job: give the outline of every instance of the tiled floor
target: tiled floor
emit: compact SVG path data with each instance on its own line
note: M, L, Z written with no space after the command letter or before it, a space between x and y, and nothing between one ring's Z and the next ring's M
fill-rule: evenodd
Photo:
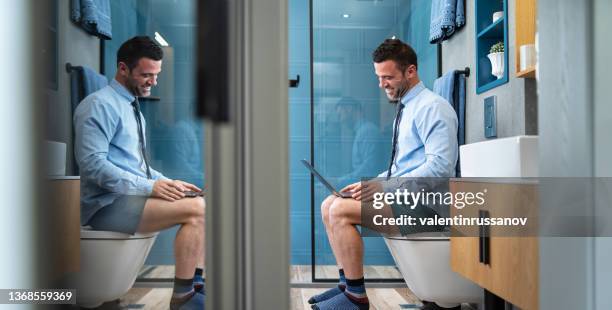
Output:
M155 310L168 309L168 305L172 292L172 288L142 288L134 287L126 295L122 297L119 304L113 303L107 303L97 310L124 309L147 309ZM399 288L395 289L389 288L375 288L366 290L371 304L370 309L374 310L395 309L410 309L420 304L417 298L413 296L407 288ZM310 296L317 294L325 290L325 288L293 288L290 290L291 298L291 310L306 310L311 308L307 301Z
M365 279L403 279L397 268L393 266L383 266L369 265L364 267ZM291 272L291 283L311 283L312 269L310 265L293 265ZM336 266L328 265L320 265L316 267L316 277L319 279L338 279L338 270ZM398 284L398 286L403 285L403 284Z
M161 265L151 266L147 265L142 268L138 278L151 279L173 279L174 275L174 266L170 265ZM365 278L392 279L401 279L401 275L395 266L385 266L369 265L364 268ZM312 274L310 265L292 265L290 283L310 283ZM338 271L336 266L328 265L320 265L316 267L316 276L321 279L338 277Z
M99 310L114 309L168 309L168 305L172 292L172 288L162 288L138 287L138 283L128 293L121 298L119 303L108 303L99 308ZM421 303L417 297L402 283L397 283L397 287L387 288L378 288L374 285L366 289L370 301L370 309L376 310L389 309L418 309ZM291 269L291 283L293 287L290 289L291 299L291 310L311 309L307 301L310 297L327 289L323 287L317 287L311 283L311 266L295 265ZM174 274L174 266L144 266L140 277L147 278L172 278ZM399 277L400 275L395 267L383 266L366 266L366 272L370 277L383 278ZM337 277L337 269L333 266L323 266L317 269L317 277Z
M406 309L414 308L418 305L420 305L420 301L410 292L408 288L366 288L367 294L370 301L370 309L374 310L393 309L402 309L403 306ZM291 288L291 310L302 310L311 309L311 308L307 301L313 295L318 294L326 290L325 288Z

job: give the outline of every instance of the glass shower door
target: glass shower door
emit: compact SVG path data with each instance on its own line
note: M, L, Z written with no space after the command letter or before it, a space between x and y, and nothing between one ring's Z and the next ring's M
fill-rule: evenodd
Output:
M372 62L371 53L386 38L396 37L411 45L419 56L419 75L429 89L438 75L438 47L428 43L429 28L430 0L363 1L343 0L334 1L312 0L312 70L313 84L311 105L312 113L312 133L311 154L315 167L339 189L364 177L374 177L386 169L389 162L392 127L395 111L378 85ZM313 281L335 281L338 276L335 260L321 219L320 204L330 193L316 180L312 186L312 211L314 224L313 239ZM381 237L365 237L364 242L364 268L366 280L380 282L397 281L402 279L384 242Z

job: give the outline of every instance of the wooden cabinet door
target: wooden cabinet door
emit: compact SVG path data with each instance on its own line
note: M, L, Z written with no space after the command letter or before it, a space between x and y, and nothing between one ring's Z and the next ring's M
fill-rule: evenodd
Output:
M480 192L486 188L485 204L481 206L472 206L459 209L451 207L451 216L478 217L478 210L487 210L491 218L506 217L528 217L528 224L524 231L513 231L501 229L491 226L489 245L489 264L480 263L480 241L477 227L455 227L451 239L451 269L460 274L507 301L525 310L538 310L538 269L539 263L537 229L537 185L531 184L512 184L453 181L450 187L452 192Z
M50 232L52 235L48 251L52 257L51 261L53 269L52 276L56 278L66 274L66 273L78 271L80 266L80 179L54 179L48 181L48 192L50 212L49 222Z

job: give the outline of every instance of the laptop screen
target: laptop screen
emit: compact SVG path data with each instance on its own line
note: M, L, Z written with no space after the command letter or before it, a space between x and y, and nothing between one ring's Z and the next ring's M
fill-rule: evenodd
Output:
M307 160L303 159L301 161L307 169L309 169L316 178L332 193L338 196L345 197L350 197L350 194L346 193L346 194L341 193L338 191L320 174L318 172Z

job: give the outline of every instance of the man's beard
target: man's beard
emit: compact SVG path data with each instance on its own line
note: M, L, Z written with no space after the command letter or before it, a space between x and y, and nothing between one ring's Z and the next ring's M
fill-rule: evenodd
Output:
M404 96L408 89L407 85L404 85L400 87L399 86L396 97L392 99L389 99L389 103L394 104L395 104L399 103L402 97Z
M144 95L136 82L130 80L128 83L129 89L135 97L143 97Z

